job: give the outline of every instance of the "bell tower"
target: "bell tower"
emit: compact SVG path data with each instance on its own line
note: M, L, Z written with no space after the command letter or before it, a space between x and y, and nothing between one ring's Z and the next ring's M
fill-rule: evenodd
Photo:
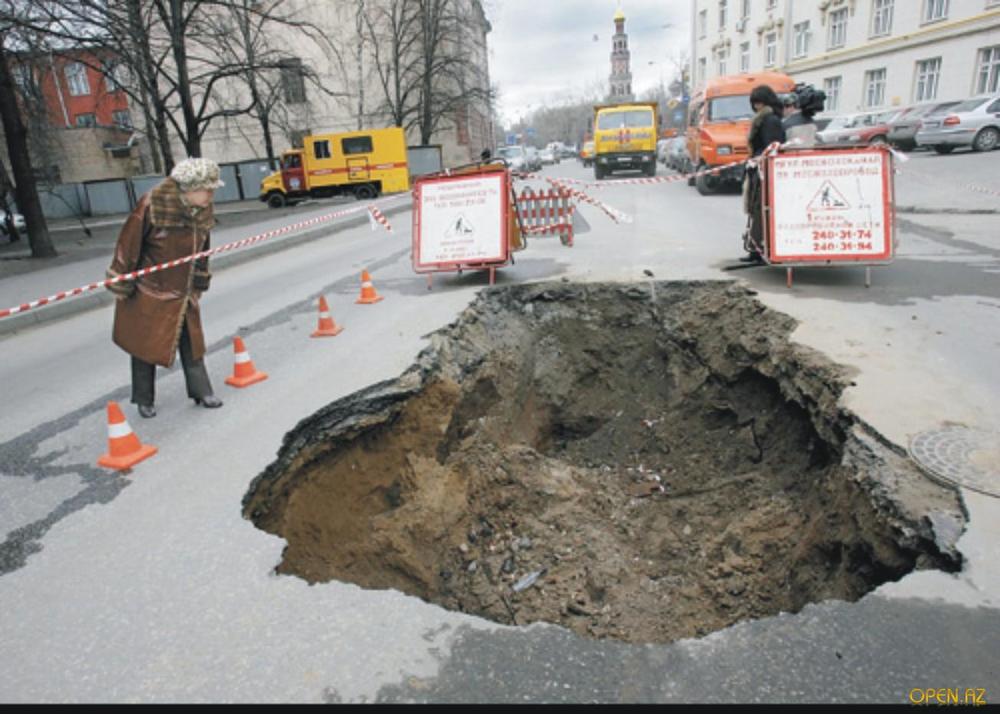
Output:
M635 100L632 90L632 77L630 69L630 52L628 46L628 36L625 31L625 15L620 5L614 17L616 31L613 37L613 49L611 55L610 93L609 100L615 102Z

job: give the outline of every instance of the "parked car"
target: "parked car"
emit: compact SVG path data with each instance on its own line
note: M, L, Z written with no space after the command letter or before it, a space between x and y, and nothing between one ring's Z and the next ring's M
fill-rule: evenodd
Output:
M893 121L901 110L893 110L885 112L874 112L846 115L833 118L825 129L817 133L817 142L823 144L853 144L868 145L888 142L889 122Z
M512 146L504 146L499 148L497 153L498 157L504 159L512 170L521 171L530 171L527 162L527 156L523 146L517 145Z
M595 152L595 145L593 141L587 141L584 145L580 153L580 157L584 167L589 167L593 165Z
M687 141L686 137L682 135L670 140L667 149L667 158L666 162L668 167L679 172L684 172L690 163L690 158L687 151Z
M526 163L529 171L539 171L542 167L542 163L539 152L535 147L525 146L524 148L526 155Z
M912 150L917 147L915 136L921 125L924 118L947 110L957 105L960 101L951 101L949 102L929 102L914 105L903 110L890 122L889 127L888 139L891 144L905 150Z
M554 165L558 163L558 160L553 150L549 149L544 149L539 152L539 157L542 165Z
M12 217L14 225L18 233L23 233L26 229L26 223L24 217L18 213L13 213ZM8 214L4 211L0 210L0 234L8 238L8 232L7 228L8 222Z
M665 165L667 164L667 150L670 140L668 139L661 139L657 141L657 161Z
M566 146L564 145L560 153L560 158L564 159L577 157L578 153L577 145Z
M932 115L923 120L923 125L916 135L917 145L932 147L938 154L947 154L959 147L969 147L978 152L989 151L1000 147L1000 94L990 94L972 98L950 108L945 112Z

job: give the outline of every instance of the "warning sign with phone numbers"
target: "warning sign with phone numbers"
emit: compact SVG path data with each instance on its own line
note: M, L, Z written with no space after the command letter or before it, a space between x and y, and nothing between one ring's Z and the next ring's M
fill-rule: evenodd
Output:
M891 160L888 152L878 148L862 150L796 151L779 154L768 159L768 172L770 212L768 244L769 261L773 263L814 262L888 262L893 256L893 213L891 183Z

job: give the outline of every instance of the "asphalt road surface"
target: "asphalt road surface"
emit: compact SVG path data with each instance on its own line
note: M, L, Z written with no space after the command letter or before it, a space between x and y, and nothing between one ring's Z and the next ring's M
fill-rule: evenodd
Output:
M203 305L210 375L226 406L217 411L198 409L185 396L180 372L159 373L156 420L146 421L125 405L131 427L160 453L123 477L95 465L106 446L105 403L128 401L129 359L110 340L112 311L107 305L0 337L0 701L86 701L856 701L903 702L914 687L982 687L1000 697L996 657L1000 634L1000 569L995 556L1000 533L998 500L964 491L971 525L959 544L968 564L958 576L925 571L884 586L855 605L833 602L810 606L804 612L747 623L696 641L646 647L585 641L553 626L512 629L447 611L395 592L370 592L342 582L310 587L298 578L273 575L284 544L241 518L240 503L251 479L273 459L284 434L309 413L364 386L399 375L426 344L424 335L450 323L486 283L483 273L436 276L433 291L410 266L410 213L394 215L392 235L360 225L217 271ZM548 280L620 281L685 279L744 280L770 306L801 322L793 338L856 370L843 402L895 443L951 422L1000 432L1000 198L964 186L995 187L997 155L913 156L897 180L901 245L894 265L875 269L870 290L858 268L800 269L790 291L779 268L722 271L740 256L741 202L736 194L702 197L684 183L604 186L594 194L634 218L617 226L592 206L580 208L590 228L567 249L554 238L536 238L498 278L499 285ZM232 368L231 337L240 334L267 381L241 392L222 384ZM346 332L334 340L311 340L319 293ZM383 303L356 305L362 269L370 270ZM591 178L576 161L546 168L549 176ZM25 301L78 283L32 286Z

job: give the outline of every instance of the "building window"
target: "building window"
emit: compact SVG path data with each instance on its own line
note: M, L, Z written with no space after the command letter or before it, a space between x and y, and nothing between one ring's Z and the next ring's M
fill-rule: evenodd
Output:
M777 0L767 0L767 4L766 7L768 10L772 10L776 8L777 4Z
M719 0L719 29L722 30L726 28L728 16L728 0Z
M808 49L810 34L810 23L807 21L794 25L794 57L800 58L808 56Z
M980 94L1000 91L1000 45L982 49L979 52L979 64L977 74L977 88L976 93Z
M923 22L932 22L945 19L948 13L948 0L925 0Z
M707 35L707 10L700 11L698 16L699 38L704 39Z
M34 87L34 80L32 66L28 64L19 64L12 67L13 78L16 86L23 97L31 93Z
M831 112L836 112L839 108L839 98L841 94L842 80L842 76L837 76L824 79L824 91L827 97L825 104L826 111Z
M314 142L314 157L317 159L327 159L331 158L330 142L327 140L323 140Z
M769 67L774 66L777 60L777 33L768 33L765 38L765 66Z
M109 62L104 64L103 71L105 82L105 90L109 93L113 93L121 90L127 83L127 70L125 66L120 63L115 63Z
M750 53L751 51L749 42L745 42L740 45L740 72L745 73L750 71L750 61L751 57Z
M828 48L831 49L842 47L846 42L848 15L848 8L843 8L831 13L829 17L830 23Z
M126 129L132 129L133 127L131 120L130 112L127 110L117 110L112 113L113 123L118 127Z
M76 127L96 127L97 123L95 114L91 113L81 114L75 116L75 123Z
M724 77L727 73L727 64L729 51L728 48L723 48L718 51L718 74Z
M741 20L748 20L750 15L751 9L751 0L742 0L741 5Z
M286 102L290 104L306 103L306 97L304 75L301 58L289 58L282 63L280 71L281 77L281 83L283 87Z
M70 95L73 96L82 96L91 94L85 66L78 62L71 62L66 65L64 71Z
M883 106L885 101L886 69L868 70L865 74L865 106L868 108L875 108Z
M940 57L926 60L918 61L916 67L916 83L914 100L918 102L932 100L937 98L938 88L942 61Z
M875 37L889 35L892 29L892 25L894 8L894 0L873 0L873 7L871 37Z
M698 63L698 81L703 83L706 79L707 73L707 58L699 58Z

